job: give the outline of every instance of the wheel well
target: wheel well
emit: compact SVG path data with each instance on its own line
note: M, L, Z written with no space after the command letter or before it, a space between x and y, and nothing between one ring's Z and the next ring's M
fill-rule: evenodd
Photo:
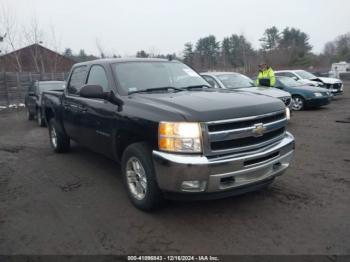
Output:
M53 112L51 108L45 108L45 119L48 124L50 120L50 119L54 117L54 116Z
M301 95L299 94L295 94L291 96L293 97L291 98L295 97L299 97L303 99L305 98Z

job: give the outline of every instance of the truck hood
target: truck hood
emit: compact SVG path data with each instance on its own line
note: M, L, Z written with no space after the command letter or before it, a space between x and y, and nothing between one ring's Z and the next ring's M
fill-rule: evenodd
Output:
M164 110L180 114L185 120L202 122L219 120L236 118L263 114L277 111L284 110L285 106L280 100L263 95L254 94L246 92L218 89L207 89L209 90L191 91L187 91L172 93L162 93L134 94L131 98L140 105L141 104L153 107L153 110L159 110L159 114L164 114ZM173 119L163 119L163 121L170 121Z
M238 90L249 92L257 94L261 94L277 98L287 97L291 97L289 93L278 89L273 87L248 87L246 88L239 88Z
M323 83L328 84L330 84L341 83L342 81L336 78L322 77L318 77L318 79L320 79Z

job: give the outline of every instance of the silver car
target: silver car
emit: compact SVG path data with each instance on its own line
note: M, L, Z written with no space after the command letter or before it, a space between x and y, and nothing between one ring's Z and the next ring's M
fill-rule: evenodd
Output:
M259 87L255 86L254 81L248 77L244 75L238 73L232 72L208 72L200 74L212 87L217 88L230 89L234 89L238 91L244 91L257 94L261 94L277 98L283 101L286 106L291 110L292 108L291 97L290 93L283 91L273 87Z

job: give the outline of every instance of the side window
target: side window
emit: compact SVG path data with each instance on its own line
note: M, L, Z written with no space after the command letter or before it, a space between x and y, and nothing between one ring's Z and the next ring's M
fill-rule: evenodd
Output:
M93 65L90 70L88 78L87 84L92 85L100 85L103 89L105 92L109 90L108 80L104 69L102 66L97 65Z
M208 76L203 76L204 79L214 88L219 88L219 87L216 81L212 77Z
M39 86L39 82L36 82L34 85L34 91L36 95L39 95L40 93Z
M28 91L30 93L34 93L35 91L35 82L34 82L29 86Z
M278 78L276 78L276 82L275 87L281 89L283 89L283 86L281 82Z
M81 88L85 83L86 77L86 66L79 66L81 67L76 67L73 71L69 82L67 88L68 92L71 94L78 94Z
M294 79L298 79L300 78L296 75L292 73L286 73L286 76L289 77L290 77Z

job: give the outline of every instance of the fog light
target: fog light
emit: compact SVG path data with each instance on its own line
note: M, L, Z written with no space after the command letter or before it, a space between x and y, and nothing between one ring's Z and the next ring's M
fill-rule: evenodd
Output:
M181 187L182 191L193 192L201 192L205 190L206 185L206 181L192 180L194 181L183 181L181 185Z

